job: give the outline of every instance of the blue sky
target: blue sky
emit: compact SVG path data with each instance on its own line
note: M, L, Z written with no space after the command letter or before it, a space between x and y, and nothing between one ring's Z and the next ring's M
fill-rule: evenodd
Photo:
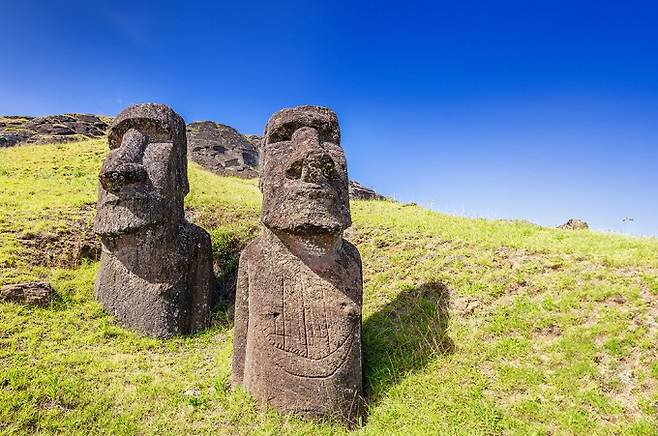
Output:
M553 226L575 216L587 220L594 229L658 236L658 7L654 2L549 1L369 2L350 1L264 2L16 1L2 0L3 41L0 74L0 114L100 113L113 115L129 104L148 101L168 103L188 121L210 119L231 125L246 133L261 133L269 115L280 108L304 104L325 104L339 113L351 177L384 193L447 213L492 218L518 218ZM635 218L631 224L621 223L624 217Z

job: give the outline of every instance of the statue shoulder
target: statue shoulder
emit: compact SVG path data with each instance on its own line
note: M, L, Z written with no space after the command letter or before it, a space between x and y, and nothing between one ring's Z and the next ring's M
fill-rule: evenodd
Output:
M263 255L262 238L259 236L247 244L240 254L240 259L239 261L241 265L254 261L258 260Z
M205 250L211 250L211 239L209 233L204 229L190 222L184 221L181 226L181 231L180 235L184 237L184 244L187 244L189 246L195 246L200 247Z

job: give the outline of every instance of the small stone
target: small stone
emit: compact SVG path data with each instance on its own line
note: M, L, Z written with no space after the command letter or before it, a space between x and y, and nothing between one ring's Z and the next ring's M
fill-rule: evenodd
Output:
M54 290L48 282L28 282L26 283L12 284L3 286L0 289L0 301L5 301L28 305L43 306L48 305L54 295Z
M468 301L464 309L464 313L471 314L481 305L479 301L475 300L471 300L469 301Z
M481 306L481 304L478 300L471 298L458 298L454 303L454 307L457 312L462 314L469 315L475 312L475 310Z
M627 300L626 299L624 296L618 295L616 295L611 298L612 303L613 302L619 304L625 304Z

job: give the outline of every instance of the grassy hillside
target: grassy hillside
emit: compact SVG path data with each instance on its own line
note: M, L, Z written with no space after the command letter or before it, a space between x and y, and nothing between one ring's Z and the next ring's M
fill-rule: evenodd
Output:
M364 265L364 326L365 382L370 408L367 423L356 434L658 434L658 240L630 238L579 231L552 230L528 224L457 218L388 202L352 202L354 225L347 235L360 249ZM212 433L331 434L345 431L330 423L315 425L259 407L243 392L229 390L232 331L230 309L216 309L213 328L195 336L161 340L144 338L116 325L93 299L92 289L97 263L84 258L93 241L89 232L96 192L96 176L107 147L102 139L65 145L24 147L0 150L0 284L36 279L50 279L59 296L48 308L32 308L0 302L0 432L7 434L42 433L195 434ZM191 192L187 199L189 218L211 232L216 265L228 271L235 267L235 252L257 234L260 196L254 181L218 177L190 165Z

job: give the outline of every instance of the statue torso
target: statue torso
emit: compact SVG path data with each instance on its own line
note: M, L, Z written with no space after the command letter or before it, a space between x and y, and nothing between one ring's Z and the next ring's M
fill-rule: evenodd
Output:
M358 374L357 379L349 383L355 392L360 392L361 376L361 316L362 292L360 262L355 248L344 241L335 260L310 266L294 255L282 244L276 244L258 239L248 247L247 259L249 322L245 362L245 385L253 392L270 400L280 397L294 397L295 390L310 389L318 391L344 388L346 375ZM292 401L287 404L289 409L300 409ZM326 400L321 393L316 399L320 403ZM287 390L289 395L280 395Z

